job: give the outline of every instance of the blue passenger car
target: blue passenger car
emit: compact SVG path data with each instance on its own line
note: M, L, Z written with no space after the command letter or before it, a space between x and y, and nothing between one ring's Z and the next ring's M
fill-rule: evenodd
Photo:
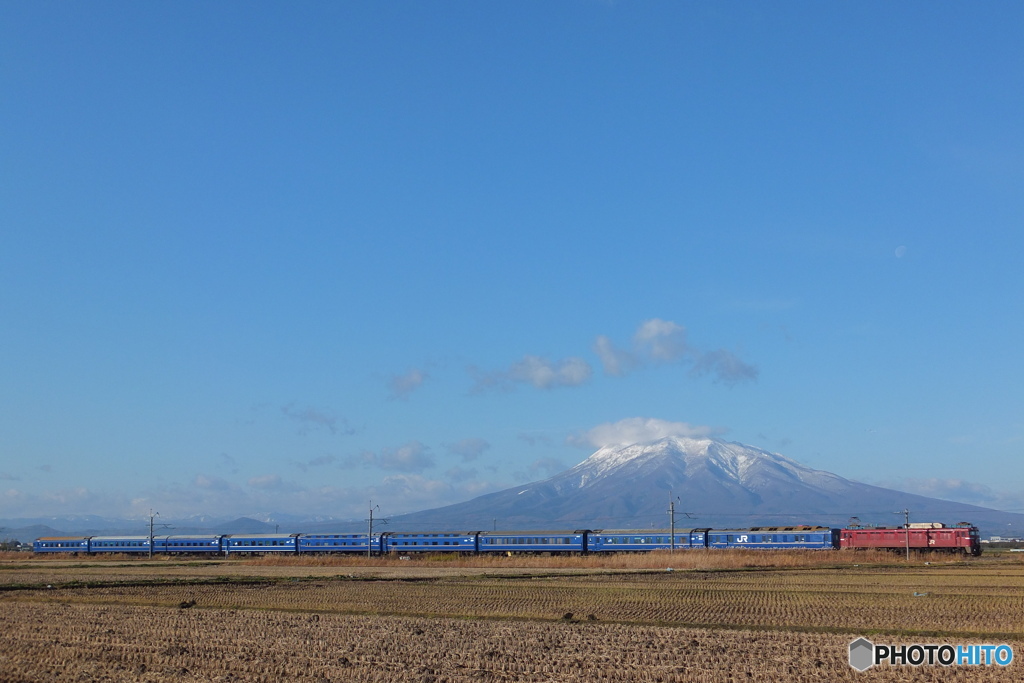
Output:
M791 549L835 549L839 547L840 530L822 526L792 526L788 527L755 527L743 529L712 530L708 532L708 547L713 548Z
M503 553L534 553L539 552L576 553L587 552L587 530L575 531L503 531L481 532L478 536L479 552L484 553L498 552Z
M387 532L382 535L383 552L399 552L403 553L418 552L458 552L475 553L477 549L477 532L419 532L415 533L399 532Z
M162 536L154 537L154 552L171 554L182 553L218 554L222 552L221 542L223 537L219 535L179 535L177 536Z
M150 540L148 536L94 536L89 539L89 552L93 554L120 553L136 554L149 553L150 549Z
M641 552L655 550L669 549L673 547L671 529L635 530L598 530L588 534L588 552ZM676 529L674 548L679 549L705 548L707 543L707 533L710 529Z
M232 535L224 536L222 542L223 551L226 555L238 553L284 554L297 552L297 538L300 534L248 534L246 535Z
M89 537L44 537L36 539L33 543L33 552L38 553L75 553L80 552L87 553L89 548Z
M298 538L298 553L357 553L366 554L368 550L367 533L351 533L349 534L301 534ZM377 555L381 550L381 535L375 533L370 544L369 551Z

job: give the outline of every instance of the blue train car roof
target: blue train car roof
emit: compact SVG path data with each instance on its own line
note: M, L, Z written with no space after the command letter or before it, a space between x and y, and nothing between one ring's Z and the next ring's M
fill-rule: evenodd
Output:
M597 529L590 533L601 534L615 534L620 535L624 534L635 535L648 535L652 534L663 535L670 535L673 530L666 528L662 529ZM706 532L710 530L709 528L678 528L674 529L676 534L681 534L697 532Z
M228 538L244 538L267 539L271 539L294 538L302 535L298 533L285 534L265 533L260 533L258 534L229 534L224 536Z
M498 530L496 531L488 531L480 532L480 536L530 536L553 535L576 535L588 532L588 530L540 530L534 531L512 530L504 531Z
M389 531L387 532L382 532L382 535L393 536L397 535L408 536L470 536L479 533L475 531Z

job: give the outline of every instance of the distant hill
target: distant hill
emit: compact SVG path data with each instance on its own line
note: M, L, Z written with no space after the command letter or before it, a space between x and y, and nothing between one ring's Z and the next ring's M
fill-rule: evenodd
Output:
M333 520L329 518L266 514L267 521L246 517L231 519L197 516L181 519L157 518L154 531L158 535L252 534L256 533L341 532L366 530L366 523L360 520ZM68 517L64 518L25 518L0 520L0 539L13 538L22 542L29 542L41 537L69 536L148 535L150 521L91 517Z
M905 520L897 511L909 508L911 521L971 522L982 529L983 537L1013 523L1017 529L1024 525L1024 516L852 482L832 473L808 468L779 454L743 444L707 438L670 437L649 443L602 448L573 468L548 479L481 496L470 501L392 518L390 528L487 530L497 529L584 528L668 528L670 499L676 500L677 527L742 527L758 525L824 524L843 527L855 516L862 524L899 525Z
M30 543L37 538L42 537L49 537L62 535L60 532L46 525L33 525L29 526L16 528L4 528L0 533L0 540L14 539L22 543Z

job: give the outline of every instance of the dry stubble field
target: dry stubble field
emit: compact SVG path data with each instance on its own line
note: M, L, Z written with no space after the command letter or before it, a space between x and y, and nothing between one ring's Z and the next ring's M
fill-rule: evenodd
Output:
M847 643L862 634L879 643L1007 643L1024 653L1024 564L1009 555L962 562L917 558L905 567L889 556L805 555L719 552L600 561L595 558L482 558L478 560L308 560L287 558L201 562L125 559L35 560L13 555L0 560L0 681L659 681L1024 681L1024 665L1017 662L1008 667L881 667L860 674L847 666Z

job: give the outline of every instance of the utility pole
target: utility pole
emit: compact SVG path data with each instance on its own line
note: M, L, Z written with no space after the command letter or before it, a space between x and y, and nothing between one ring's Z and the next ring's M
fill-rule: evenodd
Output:
M371 499L370 504L369 515L367 549L367 559L371 557L372 540L373 534L373 514L375 507L379 510L379 506L374 506Z
M150 511L149 532L149 559L153 559L154 553L154 518L160 514L158 512L154 513L151 509Z
M670 499L668 513L670 517L670 552L674 552L676 548L675 529L675 503L679 498L673 496L670 490ZM683 514L688 518L692 518L691 513L683 512Z
M675 501L670 490L670 502L668 511L670 516L670 552L674 553L675 547L675 512L674 505Z
M155 517L159 516L160 512L153 512L151 508L149 519L149 558L153 559L154 555L155 539L154 529L155 525L154 521ZM174 528L171 524L162 523L158 526L165 529L170 529Z
M908 564L910 560L909 523L909 509L905 509L894 514L905 514L905 523L904 527L905 531L906 557Z

